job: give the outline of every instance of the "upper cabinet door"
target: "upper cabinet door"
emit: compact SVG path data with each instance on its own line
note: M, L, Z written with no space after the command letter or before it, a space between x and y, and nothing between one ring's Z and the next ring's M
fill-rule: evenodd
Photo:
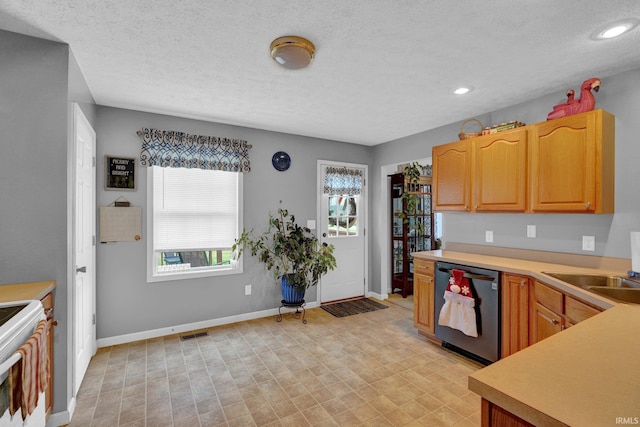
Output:
M614 117L601 110L597 110L577 115L545 122L533 127L530 141L531 189L531 209L535 212L574 212L607 213L613 212L614 138Z
M519 130L509 131L479 137L472 140L473 148L472 168L473 198L473 210L477 211L514 212L525 212L527 199L527 127Z
M471 154L470 145L467 140L460 141L433 147L432 154L434 192L433 199L433 211L469 211L471 207L471 193L470 189L471 181L470 167L471 163Z

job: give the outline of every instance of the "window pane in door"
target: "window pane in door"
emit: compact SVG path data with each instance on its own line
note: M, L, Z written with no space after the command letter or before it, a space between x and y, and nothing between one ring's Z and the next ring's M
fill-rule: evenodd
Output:
M357 207L359 196L335 195L329 195L328 200L328 237L347 236L358 236L358 231L357 216L358 212Z

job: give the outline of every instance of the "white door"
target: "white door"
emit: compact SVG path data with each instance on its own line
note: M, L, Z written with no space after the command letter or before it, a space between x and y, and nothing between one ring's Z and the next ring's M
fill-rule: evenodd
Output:
M334 255L338 266L333 271L329 271L321 280L319 287L320 299L321 303L362 296L366 295L365 270L366 248L365 228L366 218L366 166L362 165L342 164L330 162L319 162L320 199L320 224L318 228L322 241L334 245ZM340 171L341 169L352 172L357 171L361 174L359 194L346 194L350 191L335 189L325 193L325 178L328 171ZM351 181L346 177L345 181Z
M96 180L95 173L95 156L96 134L78 106L74 104L74 149L75 157L74 196L73 246L74 256L73 311L73 317L71 323L73 330L73 353L74 357L73 386L73 396L77 393L90 361L96 350L96 337L94 317L95 309L95 187Z

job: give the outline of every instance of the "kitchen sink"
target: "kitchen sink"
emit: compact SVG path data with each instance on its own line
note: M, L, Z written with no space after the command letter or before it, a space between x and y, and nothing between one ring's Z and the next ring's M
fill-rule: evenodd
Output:
M629 303L640 304L640 288L625 288L605 287L591 286L589 290L600 295L614 299L621 302L625 302Z
M542 272L542 273L559 280L620 302L640 304L640 281L624 277L608 275L572 274L562 273Z
M554 278L581 288L591 290L592 287L603 288L635 288L640 289L640 282L629 279L624 277L607 275L570 274L562 273L543 272L543 273Z

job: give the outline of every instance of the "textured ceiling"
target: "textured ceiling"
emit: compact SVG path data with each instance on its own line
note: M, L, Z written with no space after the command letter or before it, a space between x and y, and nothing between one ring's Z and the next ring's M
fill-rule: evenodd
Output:
M591 41L590 35L610 23L625 18L640 19L640 0L486 0L235 0L0 0L0 28L69 44L98 104L368 145L374 145L428 130L567 88L577 88L585 78L607 76L640 67L640 27L615 40ZM310 39L317 47L315 60L304 70L284 70L269 57L269 42L282 35L297 35ZM475 86L474 91L463 97L451 95L451 90L462 84Z

